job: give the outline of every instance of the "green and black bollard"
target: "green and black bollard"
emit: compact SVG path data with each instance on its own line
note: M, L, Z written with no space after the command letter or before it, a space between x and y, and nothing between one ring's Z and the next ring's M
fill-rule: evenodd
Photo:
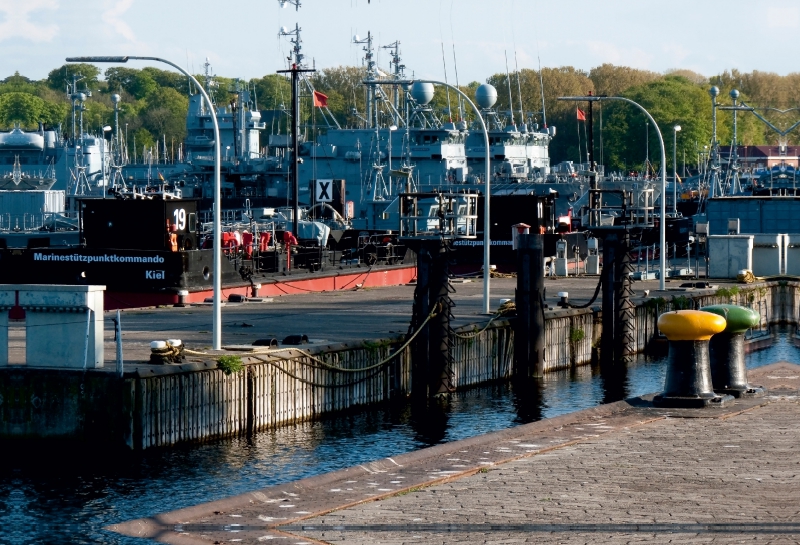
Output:
M699 408L727 405L735 399L730 395L718 395L713 391L709 358L709 341L712 336L723 331L727 325L725 319L721 316L707 312L692 310L680 310L662 314L658 320L658 327L669 341L669 357L664 392L654 398L654 405L658 407L679 408Z
M748 384L745 360L744 336L747 330L758 326L760 319L759 314L753 310L745 307L729 304L719 304L704 307L700 310L723 316L726 320L727 325L724 331L713 336L709 343L709 355L713 388L715 392L729 394L737 398L744 397L758 397L764 395L765 388Z

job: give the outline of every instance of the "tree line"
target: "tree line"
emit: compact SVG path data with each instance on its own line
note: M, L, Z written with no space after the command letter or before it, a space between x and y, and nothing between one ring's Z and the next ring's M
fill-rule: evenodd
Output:
M557 135L551 143L550 154L553 164L565 160L586 161L586 125L578 120L577 107L586 110L586 103L558 101L560 96L589 94L626 97L641 104L652 114L662 132L667 149L667 161L671 168L673 139L677 141L678 164L696 165L707 152L712 132L712 109L708 89L715 84L720 90L718 104L731 105L730 90L740 91L739 101L754 107L777 128L786 129L800 117L792 109L800 104L800 74L780 75L756 71L745 73L733 70L709 77L687 70L674 69L663 74L605 63L588 71L566 67L493 74L485 80L495 86L499 95L495 108L510 121L512 113L516 121L557 127ZM18 126L32 131L42 122L50 126L61 125L65 135L71 136L71 102L67 91L79 75L77 89L93 93L85 103L84 129L97 133L114 121L112 94L121 94L120 124L126 134L129 147L134 138L140 148L152 146L163 138L178 143L186 136L185 118L190 94L196 91L188 79L179 74L151 67L139 69L112 67L103 71L91 64L67 64L51 71L44 80L31 80L18 73L0 81L0 130ZM637 109L619 102L599 102L594 105L595 159L611 170L642 170L647 157L656 169L661 159L656 133ZM309 76L314 88L327 95L328 108L342 127L358 127L365 110L364 70L360 67L344 66L321 69ZM247 81L215 76L214 98L218 106L226 106L235 98L234 89L237 84L248 88L259 109L269 111L266 133L286 133L291 96L290 83L283 75L273 74ZM738 112L738 143L748 146L779 144L778 135L749 112ZM461 116L471 121L475 115L460 107L456 95L437 87L431 108L444 120ZM311 139L324 120L307 99L302 108L302 128ZM731 143L733 135L733 112L720 110L718 114L718 139L723 146ZM787 135L786 144L800 144L800 128ZM474 96L478 81L459 87L469 96ZM401 91L383 86L388 95ZM675 125L682 129L673 134Z

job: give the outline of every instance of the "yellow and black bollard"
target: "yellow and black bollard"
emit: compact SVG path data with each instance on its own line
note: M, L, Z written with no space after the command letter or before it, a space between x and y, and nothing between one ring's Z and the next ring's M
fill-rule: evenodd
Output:
M737 398L744 397L758 397L765 394L764 388L748 384L745 360L744 336L747 330L758 326L760 319L759 314L753 310L745 307L729 304L718 304L704 307L700 310L723 316L726 320L727 325L724 331L714 336L709 343L709 353L713 390L718 393L730 394Z
M683 408L700 408L712 406L722 406L733 401L733 397L729 395L718 395L713 391L709 358L709 341L712 336L723 331L727 324L722 316L707 312L692 310L680 310L662 314L658 320L658 327L669 341L669 357L664 392L654 398L654 405L658 407Z

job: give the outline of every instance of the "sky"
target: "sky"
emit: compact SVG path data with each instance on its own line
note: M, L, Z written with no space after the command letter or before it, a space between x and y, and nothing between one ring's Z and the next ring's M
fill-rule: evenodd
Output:
M140 55L164 57L199 74L207 57L217 75L250 79L283 69L291 47L287 37L278 37L281 26L291 30L299 23L306 59L318 68L361 64L362 45L352 44L355 34L364 39L370 31L379 47L399 40L407 75L456 82L484 81L490 76L508 69L571 66L585 70L606 63L662 72L675 68L688 69L709 76L734 68L747 72L755 70L785 74L799 70L790 60L800 25L800 3L796 0L728 0L719 3L706 0L606 0L385 0L301 0L301 8L280 7L279 0L31 0L0 0L0 80L18 71L30 79L42 79L68 56L101 55ZM377 48L380 67L389 68L388 50ZM146 66L137 62L129 67Z

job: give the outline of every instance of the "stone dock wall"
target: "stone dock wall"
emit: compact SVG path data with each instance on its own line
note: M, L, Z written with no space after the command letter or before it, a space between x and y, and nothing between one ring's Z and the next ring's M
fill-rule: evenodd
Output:
M373 343L353 343L277 352L269 349L257 354L242 353L243 370L226 375L212 360L129 371L121 379L103 371L74 372L65 380L64 372L9 368L0 370L0 437L58 437L91 438L122 444L136 450L227 437L313 419L328 414L407 398L411 389L410 348L391 358L402 342L396 339ZM775 323L796 323L800 310L800 283L781 281L716 290L685 292L667 299L647 299L636 308L635 351L642 352L657 337L656 318L665 311L729 302L755 308L762 316L762 330ZM509 319L496 319L489 324L459 328L452 336L452 386L457 389L510 378L513 366L513 327ZM546 311L545 372L589 364L602 332L600 312L590 309L556 309Z

